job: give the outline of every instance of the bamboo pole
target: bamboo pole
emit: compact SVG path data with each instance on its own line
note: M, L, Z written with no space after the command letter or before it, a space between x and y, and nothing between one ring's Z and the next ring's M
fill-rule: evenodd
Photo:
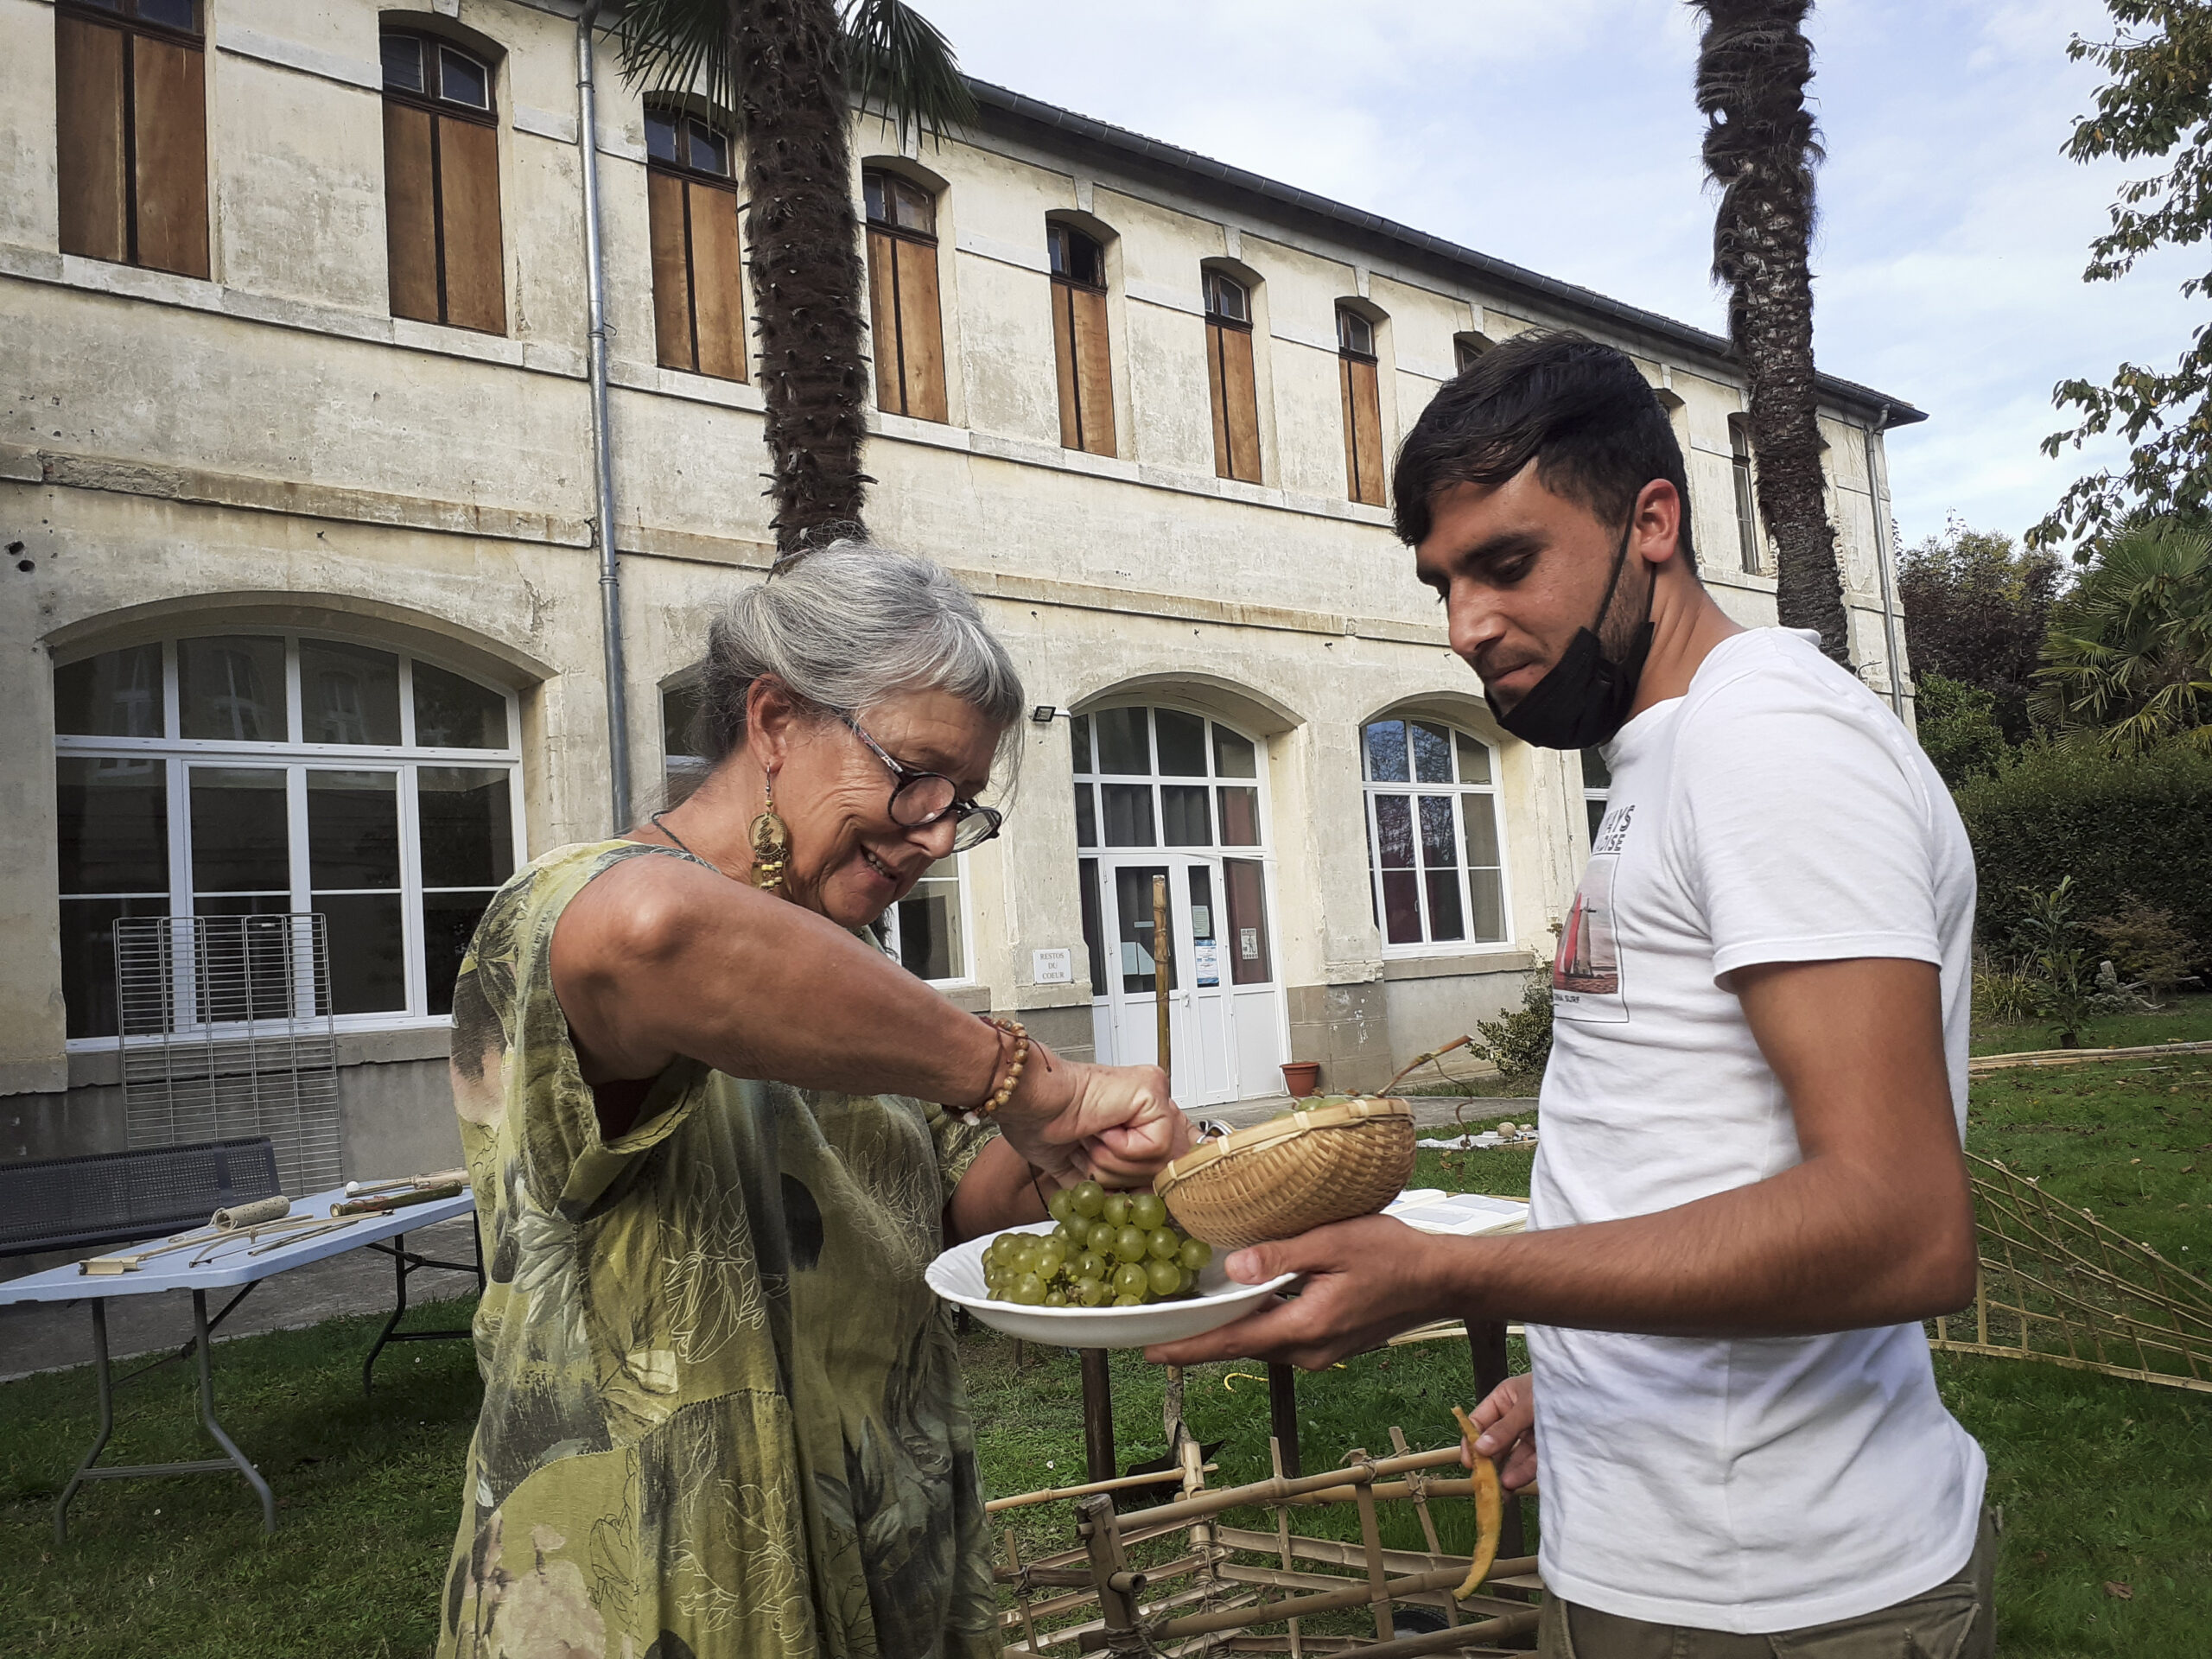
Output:
M1004 1545L1008 1569L1014 1576L1014 1596L1024 1632L1025 1643L1033 1652L1037 1646L1037 1638L1027 1581L1022 1575L1023 1564L1020 1559L1016 1532L1010 1529L1004 1533Z
M986 1504L987 1514L1057 1500L1076 1498L1142 1485L1183 1482L1185 1471L1179 1469L1121 1477L1065 1487L1043 1489L1029 1493L988 1500ZM1209 1464L1204 1466L1210 1472L1218 1465Z
M1347 1488L1414 1470L1433 1468L1459 1462L1460 1449L1455 1446L1400 1458L1385 1459L1308 1476L1272 1478L1235 1488L1217 1489L1156 1508L1146 1516L1148 1525L1175 1526L1234 1507L1274 1503L1337 1487Z
M1371 1592L1371 1607L1378 1641L1389 1640L1393 1634L1388 1576L1385 1571L1373 1484L1370 1481L1355 1487L1365 1573ZM1347 1460L1370 1461L1363 1447L1354 1452Z
M1464 1569L1454 1567L1389 1580L1385 1590L1363 1580L1351 1582L1343 1592L1259 1602L1249 1607L1188 1616L1148 1628L1144 1634L1156 1643L1299 1617L1302 1618L1359 1607L1389 1595L1405 1597L1453 1587L1465 1578ZM1084 1637L1081 1650L1093 1653L1109 1646L1109 1629ZM1460 1627L1454 1634L1463 1638L1491 1633L1487 1624ZM1361 1649L1363 1653L1381 1651L1395 1642Z
M1281 1555L1282 1569L1287 1573L1294 1568L1296 1558L1286 1508L1279 1503L1274 1506L1277 1536ZM1279 1482L1286 1478L1282 1445L1279 1438L1271 1436L1269 1445L1273 1478ZM1300 1621L1292 1618L1287 1626L1291 1659L1304 1659Z

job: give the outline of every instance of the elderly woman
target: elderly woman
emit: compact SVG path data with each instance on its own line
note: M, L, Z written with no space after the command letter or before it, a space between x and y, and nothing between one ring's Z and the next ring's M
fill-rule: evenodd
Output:
M1094 1174L1113 1185L1145 1179L1189 1140L1158 1070L1073 1064L1007 1023L966 1014L891 961L861 934L937 861L996 834L1000 812L978 802L1024 706L1017 673L969 595L928 561L841 544L746 593L710 630L701 722L713 766L694 793L624 837L550 851L506 884L484 916L454 994L454 1088L491 1266L475 1332L486 1389L443 1603L440 1655L639 1659L995 1654L995 1606L978 1478L949 1320L922 1275L943 1243L1041 1217L1052 1186Z

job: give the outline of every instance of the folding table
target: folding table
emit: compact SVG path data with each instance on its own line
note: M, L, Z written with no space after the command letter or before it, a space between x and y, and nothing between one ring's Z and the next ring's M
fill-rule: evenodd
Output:
M431 1260L405 1248L405 1235L432 1224L473 1213L473 1198L467 1193L357 1218L338 1230L292 1242L236 1239L156 1256L137 1269L113 1274L86 1274L73 1263L0 1284L0 1303L89 1301L92 1313L99 1415L99 1433L54 1506L56 1539L66 1540L67 1509L86 1481L238 1471L260 1497L266 1531L275 1529L275 1503L270 1487L216 1419L209 1351L210 1335L262 1280L366 1246L393 1257L395 1266L396 1306L363 1363L363 1382L368 1391L377 1356L391 1342L468 1337L467 1329L406 1332L396 1329L407 1307L407 1279L422 1267L475 1273L480 1291L484 1282L480 1237L472 1264ZM185 1348L120 1379L124 1382L174 1360L196 1357L200 1421L225 1454L223 1458L155 1465L95 1466L113 1428L112 1389L106 1328L106 1303L110 1298L189 1291L194 1312L194 1338ZM293 1201L290 1215L323 1217L349 1195L340 1187ZM206 1306L209 1291L237 1291L211 1319ZM111 1254L124 1254L164 1242L157 1238Z

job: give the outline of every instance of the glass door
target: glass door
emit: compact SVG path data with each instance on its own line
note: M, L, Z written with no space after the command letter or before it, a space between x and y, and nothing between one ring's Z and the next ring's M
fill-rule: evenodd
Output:
M1167 961L1173 1085L1178 1103L1191 1108L1278 1093L1288 1043L1283 996L1273 969L1257 745L1224 725L1179 710L1129 707L1078 716L1071 722L1083 919L1091 970L1096 1054L1105 1063L1152 1063L1157 1057L1156 974L1162 957ZM1153 881L1168 882L1168 938L1154 941Z

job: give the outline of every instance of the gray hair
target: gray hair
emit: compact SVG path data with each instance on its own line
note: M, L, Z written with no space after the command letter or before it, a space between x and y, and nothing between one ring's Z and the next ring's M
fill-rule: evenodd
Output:
M770 675L804 702L850 717L891 696L919 690L941 690L967 703L1001 730L1000 757L1019 750L1019 721L1026 707L1020 678L1007 651L988 627L976 600L938 564L928 559L846 540L807 554L736 598L709 626L691 747L712 767L744 746L747 691L755 679Z

